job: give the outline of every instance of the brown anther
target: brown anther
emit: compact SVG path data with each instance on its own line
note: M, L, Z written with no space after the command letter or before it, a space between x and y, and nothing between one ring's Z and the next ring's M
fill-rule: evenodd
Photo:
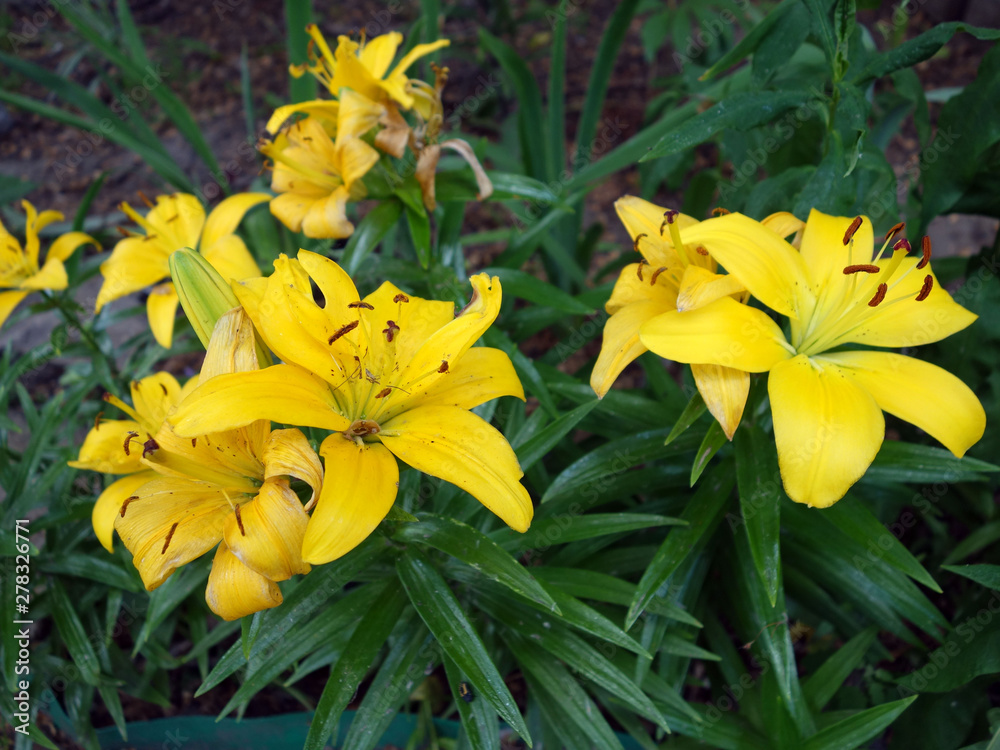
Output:
M146 196L142 190L138 190L137 192L140 198L145 204L149 208L154 208L154 203Z
M167 218L167 223L170 223L177 220L179 218L179 214L176 214L168 219Z
M436 372L441 373L447 373L449 370L449 365L447 361L443 360L442 359L442 363Z
M157 235L154 234L150 234L144 237L143 236L142 242L145 242L150 241L156 239Z
M639 253L639 241L643 238L649 236L645 233L639 233L634 239L634 251Z
M718 216L727 215L731 213L729 210L722 207L715 207L712 212L713 216L718 217Z
M857 216L852 222L845 234L843 240L844 246L848 245L859 228L861 227L863 220L861 216Z
M129 237L133 234L121 226L117 226L119 227L116 227L117 231L124 237Z
M905 228L905 222L901 222L896 224L889 230L885 236L884 242L888 242L892 239L898 234Z
M883 301L889 288L886 283L880 283L876 292L872 299L868 302L868 306L875 307Z
M379 433L381 429L379 424L373 420L359 419L352 423L350 427L343 433L345 437L351 439Z
M126 456L130 456L129 444L133 438L139 437L139 433L130 430L127 434L123 444L123 448Z
M881 269L879 266L872 264L857 264L855 265L848 265L843 269L843 273L846 275L862 272L867 273L879 273Z
M191 442L192 447L196 447L197 439L198 438L193 438L192 437Z
M178 522L174 522L166 536L163 547L161 551L161 555L166 553L168 547L176 529L178 525Z
M359 321L356 320L343 326L331 336L328 338L328 345L332 345L337 340L359 326Z
M145 458L147 454L154 453L160 447L154 438L150 437L143 445L143 450L142 457Z
M637 269L637 276L640 281L644 281L642 270L645 265L649 265L644 259L639 262Z
M240 505L236 504L234 507L234 511L236 520L241 536L246 536L245 528L244 527L241 516Z
M927 236L922 237L922 257L915 267L918 269L923 269L929 262L931 255L931 239Z
M385 334L387 342L391 343L393 341L396 334L400 329L398 325L392 320L387 320L387 327L381 331Z
M707 256L709 255L709 251L705 248L704 247L700 245L696 247L696 252L701 255L703 256Z
M95 416L94 425L94 430L97 431L99 430L100 423L104 413L105 412L101 411Z
M660 229L660 235L662 236L667 224L673 224L679 212L675 210L671 209L664 212L664 219L662 223Z
M929 274L925 276L923 284L916 298L917 303L918 302L925 300L929 295L933 287L933 276Z
M655 286L657 280L661 273L668 270L666 267L659 267L652 275L650 281L650 286Z
M130 496L125 499L120 508L120 517L124 518L125 516L128 505L134 500L138 499L138 496Z
M393 389L387 387L383 389L377 394L376 394L375 398L378 399L384 398L390 395Z
M166 388L165 384L161 383L160 382L160 386L164 394L165 395L169 395L168 389Z
M903 238L896 242L893 246L893 251L903 251L908 254L912 249L912 248L908 240Z
M361 308L369 310L374 310L374 307L370 304L366 302L362 301L354 302L348 304L348 308Z
M400 303L405 303L409 302L409 298L404 293L398 293L393 297L393 302Z

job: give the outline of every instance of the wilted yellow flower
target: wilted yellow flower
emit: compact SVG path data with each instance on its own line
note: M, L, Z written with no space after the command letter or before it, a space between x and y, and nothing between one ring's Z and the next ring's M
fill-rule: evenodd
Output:
M829 216L812 210L798 250L775 232L737 213L715 219L715 233L730 240L713 246L714 257L768 308L789 317L789 338L765 311L724 298L693 311L664 313L641 326L641 342L660 355L677 361L728 366L751 372L769 372L768 387L781 476L789 498L818 508L834 504L864 474L884 441L884 410L923 429L959 457L982 437L985 426L985 412L973 392L957 378L936 365L890 352L840 348L846 345L906 347L940 340L970 325L977 316L956 303L937 282L929 266L930 244L925 240L922 257L907 257L911 247L905 239L889 245L901 225L891 230L876 258L872 259L874 240L870 222L861 216L854 219Z
M449 44L449 40L439 40L432 43L415 45L390 71L390 66L402 41L400 32L391 32L361 43L339 35L336 52L332 51L316 25L310 23L306 29L311 38L308 52L310 61L308 65L292 65L289 72L296 78L308 72L314 75L334 97L342 98L342 89L349 89L375 102L385 103L392 100L409 110L414 104L414 97L409 88L410 80L405 73L415 61Z
M205 596L213 612L228 620L281 604L282 596L275 582L309 570L300 553L310 508L322 483L322 466L300 430L271 430L266 420L256 420L234 429L216 431L193 438L179 438L169 424L163 424L152 436L131 430L118 448L130 457L134 454L145 471L127 478L131 482L127 492L113 484L99 497L94 510L94 527L103 545L111 549L111 528L118 530L148 591L156 589L177 569L218 545ZM254 329L243 311L238 309L225 314L216 326L199 379L202 383L217 375L256 369ZM313 488L313 495L305 508L289 486L288 477L300 478Z
M33 205L26 200L21 203L26 215L25 244L23 248L18 240L0 223L0 327L4 323L16 306L32 291L45 290L61 290L67 288L68 280L63 262L80 246L89 243L99 248L99 244L90 236L82 232L69 232L60 236L49 247L44 265L39 266L40 243L39 232L46 226L64 218L62 213L55 211L45 211L39 214Z
M333 261L302 249L296 261L280 256L271 277L234 284L234 290L267 344L285 363L259 371L220 376L202 383L170 418L180 436L197 435L209 429L232 429L259 419L333 430L320 447L328 476L304 537L303 559L316 565L340 557L364 540L387 514L398 492L398 458L416 469L453 483L470 493L514 529L526 531L533 513L530 497L519 481L523 474L512 448L498 431L469 409L504 394L523 398L523 390L507 354L493 348L471 347L496 319L502 298L499 280L483 274L472 277L473 299L455 318L453 303L413 298L388 282L362 300L349 276ZM314 301L310 279L318 285L326 303L321 307Z
M383 108L358 94L344 90L340 102L314 102L307 108L293 105L279 109L268 124L268 130L278 129L274 140L260 147L260 151L273 162L272 190L280 194L269 203L272 214L293 231L301 231L311 238L342 238L350 236L354 229L345 212L347 201L362 197L365 193L361 179L379 159L378 151L360 137L375 127ZM292 112L312 111L309 117L282 128L277 128Z
M203 206L195 196L187 194L174 194L157 197L155 204L144 218L125 202L119 208L146 232L127 236L116 244L110 257L101 266L104 282L98 294L96 312L109 302L153 285L147 301L147 311L150 327L158 343L165 348L171 347L178 298L172 282L158 283L170 277L168 259L174 251L186 247L198 250L225 279L239 280L253 276L260 276L261 272L242 239L234 233L246 212L256 205L271 199L270 195L262 193L241 193L225 199L206 217Z

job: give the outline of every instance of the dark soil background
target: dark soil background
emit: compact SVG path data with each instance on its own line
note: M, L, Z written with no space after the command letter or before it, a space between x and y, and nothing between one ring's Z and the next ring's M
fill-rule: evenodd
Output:
M287 99L288 82L283 3L272 0L218 0L202 3L173 0L131 0L130 5L154 61L163 65L165 83L187 103L236 190L245 189L259 172L259 161L245 156L248 127L240 91L240 55L245 44L253 89L254 133L260 133L271 111ZM90 212L112 226L122 221L116 207L120 201L139 202L139 190L151 196L165 190L157 178L134 154L105 141L64 174L61 167L81 142L81 133L56 122L0 105L0 180L26 179L38 185L27 197L39 208L58 209L71 218L88 187L103 170L110 173ZM495 63L477 44L478 27L485 25L515 47L533 67L544 92L552 30L545 12L557 4L525 0L510 2L512 16L504 18L489 1L442 2L449 14L440 32L453 42L441 57L452 73L445 94L446 116L475 94L484 79L501 77ZM20 34L28 22L38 33L16 53L52 71L70 71L71 78L110 101L110 93L87 58L79 55L83 46L67 24L45 2L0 2L0 48L10 51L9 33ZM669 47L652 66L643 58L639 17L632 24L614 70L605 116L623 123L622 141L641 128L647 101L653 96L653 80L676 71ZM567 141L571 146L591 67L605 25L615 5L614 0L583 0L569 22L567 85ZM335 3L315 0L315 17L328 39L366 27L405 31L419 13L419 2ZM973 80L987 45L959 33L939 55L915 68L927 90L963 86ZM123 697L129 721L188 713L216 714L236 688L228 683L198 699L192 698L199 681L193 671L178 670L170 675L172 708L166 710ZM905 30L909 38L944 20L964 20L977 25L1000 27L1000 4L991 0L919 0ZM981 217L953 216L940 218L931 229L936 253L969 254L994 241L998 221ZM587 197L588 219L605 223L605 240L630 248L631 243L614 215L612 201L639 188L634 168L610 177ZM147 103L138 105L184 170L195 168L199 160L174 128ZM911 123L892 140L888 158L902 176L916 161L918 144ZM302 710L302 704L276 688L252 700L247 717ZM493 109L463 123L464 131L490 136L513 107L500 101ZM50 93L0 65L0 86L56 105ZM12 339L17 350L27 350L48 334L23 322L0 332L0 345ZM467 233L501 226L494 211L470 212ZM877 21L891 18L897 3L884 2L879 10L862 12L860 21L872 28ZM316 699L326 676L318 674L297 686ZM473 267L485 266L493 249L486 247L471 258ZM97 726L112 724L103 708L93 716ZM661 204L679 204L679 195L660 195ZM698 156L707 163L714 155L708 150ZM931 104L932 124L940 106ZM198 178L210 180L203 169Z

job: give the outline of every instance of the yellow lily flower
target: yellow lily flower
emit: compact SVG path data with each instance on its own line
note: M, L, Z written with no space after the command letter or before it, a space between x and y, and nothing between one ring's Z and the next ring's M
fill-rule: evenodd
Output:
M158 283L170 277L168 258L174 251L186 247L198 250L225 279L242 279L262 274L242 239L234 231L248 210L257 204L270 200L272 196L262 193L241 193L225 199L206 217L202 203L194 196L186 193L158 196L155 204L144 218L127 203L121 203L120 209L145 231L145 235L131 234L118 242L109 258L100 266L104 281L98 294L95 313L109 302L153 285L147 301L147 311L150 327L157 342L166 349L171 347L178 297L172 282Z
M472 277L473 295L469 304L455 317L453 303L410 297L388 282L362 300L349 276L332 260L302 249L295 261L281 255L271 277L234 284L234 290L266 343L285 363L254 372L220 376L202 383L169 419L180 436L196 435L208 429L231 429L260 419L332 430L321 446L328 478L306 530L302 551L303 560L317 565L343 556L367 537L389 512L398 491L398 458L418 470L450 482L466 490L515 530L526 531L533 514L531 499L519 480L523 474L513 451L501 433L468 409L497 397L511 395L524 399L523 390L507 354L496 349L472 346L493 322L500 308L501 288L498 279L482 274ZM318 285L326 303L321 307L314 301L310 278Z
M309 65L292 65L289 69L292 76L299 77L308 72L315 76L334 97L343 98L342 89L350 89L375 102L395 101L408 110L414 105L414 98L409 87L410 79L405 75L410 66L419 59L451 43L447 40L439 40L432 43L415 45L390 71L390 66L402 41L400 32L391 32L359 44L346 36L339 36L336 52L332 51L316 25L310 23L306 29L311 38L308 53Z
M33 205L25 200L21 204L26 214L25 244L23 248L18 240L0 223L0 327L4 323L17 305L32 291L45 290L61 290L67 288L68 280L63 262L81 245L89 243L100 249L100 245L90 236L82 232L68 232L57 238L49 247L44 265L39 266L40 243L39 232L46 226L64 218L62 213L49 210L39 214Z
M310 566L301 559L301 547L310 509L322 483L322 466L302 433L298 429L270 430L267 421L257 420L235 429L181 439L167 422L150 438L131 431L118 449L135 456L146 470L111 485L95 503L94 528L105 547L110 550L111 527L118 530L148 591L156 589L177 569L218 545L205 596L214 612L228 621L281 603L282 596L275 582L309 571ZM253 328L244 312L238 309L228 312L217 324L198 381L205 381L217 375L254 370L257 366ZM303 480L314 489L305 508L289 487L289 476Z
M365 195L361 179L379 159L378 151L359 137L376 126L384 108L361 95L345 89L339 103L315 102L307 104L324 105L336 104L336 108L292 105L278 109L268 125L268 129L276 127L295 111L312 111L310 116L279 130L273 141L258 149L273 162L272 190L280 194L269 203L272 214L293 231L302 231L310 238L345 238L355 231L345 212L347 202Z
M746 288L733 276L718 274L713 245L699 230L700 222L692 217L662 208L637 197L626 196L615 202L616 211L632 238L635 248L642 256L640 262L627 265L622 271L605 308L610 315L605 324L602 348L591 375L591 387L602 399L625 367L648 350L638 335L642 325L664 313L695 309L720 298L743 294ZM736 369L709 364L695 364L692 370L697 387L710 411L731 439L740 422L749 390L749 374Z
M724 298L690 312L667 312L643 325L640 335L643 344L656 353L677 361L733 367L750 372L770 372L768 387L781 474L786 493L793 501L824 508L840 499L866 471L885 438L883 410L917 426L960 457L984 434L985 412L973 392L957 378L936 365L891 352L841 349L846 345L905 347L938 341L968 326L978 317L958 304L937 282L929 265L930 245L925 238L922 257L907 257L910 247L906 239L889 246L901 225L891 230L876 258L872 261L873 233L869 219L829 216L814 210L806 223L799 251L775 232L746 217L734 214L703 222L704 238L713 240L713 256L763 304L790 319L788 338L766 312Z

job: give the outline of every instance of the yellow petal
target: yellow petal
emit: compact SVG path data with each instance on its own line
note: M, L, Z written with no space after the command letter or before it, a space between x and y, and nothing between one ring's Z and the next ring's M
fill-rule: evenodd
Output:
M411 392L418 383L427 388L446 374L440 371L443 362L450 364L457 361L483 334L495 320L501 306L502 292L499 278L480 273L472 277L473 294L469 303L457 317L433 333L419 349L400 377L400 385ZM406 336L406 331L400 328L399 335Z
M22 200L21 205L26 214L25 234L26 238L24 253L32 267L37 267L40 247L39 234L43 228L56 221L60 221L64 218L62 213L50 210L39 213L29 201Z
M485 402L504 396L513 396L525 401L523 387L507 354L501 350L485 347L473 347L462 356L454 367L450 367L444 377L438 379L427 389L420 388L392 403L387 416L417 406L455 406L465 409L471 409Z
M379 152L360 138L350 137L339 141L338 149L341 159L341 173L344 183L344 189L350 191L353 184L364 176L379 160Z
M726 274L716 274L704 268L694 265L689 265L684 270L684 274L680 283L676 306L679 311L684 312L704 306L718 299L740 293L745 291L745 287L736 277Z
M461 408L446 406L428 406L410 410L383 425L379 438L390 451L415 469L452 483L468 492L512 528L523 533L527 529L534 514L530 496L519 480L523 475L514 452L502 434L478 416Z
M146 216L146 223L159 228L166 241L171 244L170 251L185 247L197 249L205 222L205 212L201 201L192 194L179 193L158 196L156 204Z
M0 325L1 327L16 307L30 292L26 291L12 290L14 291L4 291L0 292Z
M318 200L317 196L300 193L286 192L272 199L269 205L270 212L288 228L295 232L301 231L303 221L314 203Z
M206 590L206 601L214 613L225 620L232 621L259 611L275 607L281 604L283 599L277 584L245 566L223 541L216 551Z
M200 382L206 382L218 375L255 371L259 369L256 355L254 329L250 318L242 308L234 308L219 318L213 330L200 373Z
M146 483L156 478L155 472L149 471L141 471L117 480L105 488L95 503L92 513L92 524L96 535L101 544L109 553L113 553L113 535L116 520L120 517L120 511L122 504Z
M660 273L656 278L656 284L651 283L656 270L648 266L634 263L624 267L615 284L611 296L605 306L605 310L610 314L614 314L627 305L641 301L654 301L659 303L663 312L676 309L677 295L677 280L682 272L682 267L678 264L674 268ZM639 267L643 268L643 276L640 280Z
M262 455L266 480L286 476L293 476L307 483L313 490L310 502L319 493L323 479L323 469L318 457L301 431L293 429L272 430L265 442Z
M818 296L824 285L835 282L839 285L849 284L851 279L843 273L843 268L851 264L867 264L873 260L874 238L871 221L866 217L862 217L862 223L853 236L853 246L842 241L856 217L844 217L830 216L812 208L806 223L801 246L801 255L807 266L814 285L813 290ZM828 295L835 295L836 291L829 291Z
M224 529L224 542L245 566L273 581L288 580L292 575L309 573L310 566L302 561L301 552L303 539L309 519L297 497L282 480L271 480L263 483L257 496L250 502L238 503L226 521Z
M35 290L58 290L65 289L68 284L68 280L64 265L59 259L50 257L40 271L24 280L20 285L22 289Z
M814 302L809 290L809 278L802 258L797 250L772 231L744 215L733 213L701 222L683 233L685 243L699 244L709 249L713 258L749 290L751 294L773 310L793 318L800 318L811 313Z
M402 41L402 35L398 32L389 32L370 40L363 46L358 54L359 59L372 75L377 78L382 78L388 69Z
M170 251L164 250L162 243L146 242L146 237L135 236L121 239L115 246L110 257L100 265L104 280L96 301L96 311L100 312L103 305L156 283L169 275L167 260Z
M368 359L373 362L380 362L394 348L396 361L408 363L431 335L455 318L455 305L451 302L425 299L408 295L390 282L385 282L375 291L362 300L372 307L371 311L365 307L359 308L361 320L367 332L366 337L371 348ZM389 319L396 323L399 329L390 345L382 331L386 328Z
M792 500L815 507L828 507L840 499L865 472L878 452L884 437L884 421L881 410L873 397L837 366L812 360L804 355L799 355L775 366L770 372L768 385L780 471L785 491Z
M795 235L805 227L805 223L789 212L775 212L762 220L761 224L773 231L780 237L787 240L790 236Z
M739 303L726 296L706 306L687 312L666 312L645 323L640 331L640 339L643 345L662 357L679 362L720 365L750 372L764 372L792 355L780 329L774 321L762 311Z
M280 423L311 426L337 431L346 430L351 421L335 411L336 405L328 384L298 366L283 363L258 371L218 376L202 384L181 404L169 420L181 437L194 437L244 426L258 419L266 419Z
M140 574L147 590L151 591L159 586L179 567L195 559L214 547L221 539L225 520L233 511L225 492L212 485L191 480L168 477L153 479L137 489L125 509L125 513L116 517L115 526L122 540L133 556L133 563Z
M654 269L664 265L670 268L679 267L681 263L673 246L669 231L665 227L661 233L666 209L638 197L626 195L615 202L615 208L618 216L625 226L634 243L639 235L646 235L636 243L640 252ZM679 213L675 219L679 229L683 230L697 225L698 221L692 217Z
M890 282L891 290L882 304L870 311L861 324L841 340L845 342L860 343L872 346L896 348L917 346L941 340L971 325L978 316L956 303L935 277L930 266L920 270L913 268L920 260L914 257L904 259ZM933 287L926 299L917 303L916 298L927 275L933 276ZM882 260L878 265L885 266L888 261Z
M140 433L143 429L137 422L130 420L103 420L89 431L80 449L77 460L66 462L70 467L114 474L130 474L141 470L143 466L140 461L141 451L131 449L128 455L124 450L124 444L130 433Z
M326 100L314 100L305 102L294 103L277 108L264 128L269 132L276 135L280 130L282 125L295 113L302 113L332 122L337 122L340 104L336 101Z
M322 564L338 558L350 551L367 538L383 519L393 504L398 490L398 468L395 457L380 443L358 443L339 434L332 434L325 439L320 450L325 463L325 475L336 479L324 482L321 495L308 525L302 547L302 559L313 564Z
M450 41L446 39L441 39L430 43L416 45L408 52L404 56L394 68L391 75L404 74L415 61L440 49L450 45Z
M218 241L234 232L248 211L255 206L268 201L273 197L269 194L263 193L242 193L228 197L217 205L209 215L205 223L200 243L200 248L203 254L212 248Z
M609 317L605 324L601 350L592 372L590 382L595 393L602 398L606 394L622 371L639 356L648 350L640 340L639 330L643 324L670 310L672 306L666 305L659 301L646 300L631 303L619 309Z
M730 441L740 423L749 392L750 378L747 372L717 365L691 364L691 370L697 387L709 411L719 423Z
M157 286L152 289L147 300L147 311L150 327L157 342L166 349L171 348L173 330L179 299L173 284L166 283Z
M165 419L167 415L181 399L182 395L181 387L173 375L166 372L157 372L138 381L133 381L130 386L132 401L135 411L144 430L155 434Z
M46 258L64 261L70 257L76 249L85 244L92 244L95 248L100 249L100 245L95 239L83 232L68 232L58 237L50 246L47 252Z
M345 311L349 310L348 305L361 299L352 279L336 262L324 256L305 250L300 250L298 254L298 260L302 267L312 280L316 282L325 297L325 306L341 309Z
M312 202L307 211L302 221L302 232L308 237L316 239L341 239L351 236L354 230L354 225L347 219L345 209L349 196L348 189L342 185L334 190L329 196ZM274 205L272 201L272 212Z
M336 142L339 147L347 140L359 139L375 127L385 111L385 106L353 90L346 89L341 92L340 105L337 122ZM352 181L347 178L347 170L342 166L340 172L348 184ZM379 155L375 152L376 161Z
M821 355L819 359L837 364L859 385L870 393L881 409L917 426L939 441L959 458L984 435L986 421L985 412L977 397L961 380L938 366L896 353L869 351L853 351Z

